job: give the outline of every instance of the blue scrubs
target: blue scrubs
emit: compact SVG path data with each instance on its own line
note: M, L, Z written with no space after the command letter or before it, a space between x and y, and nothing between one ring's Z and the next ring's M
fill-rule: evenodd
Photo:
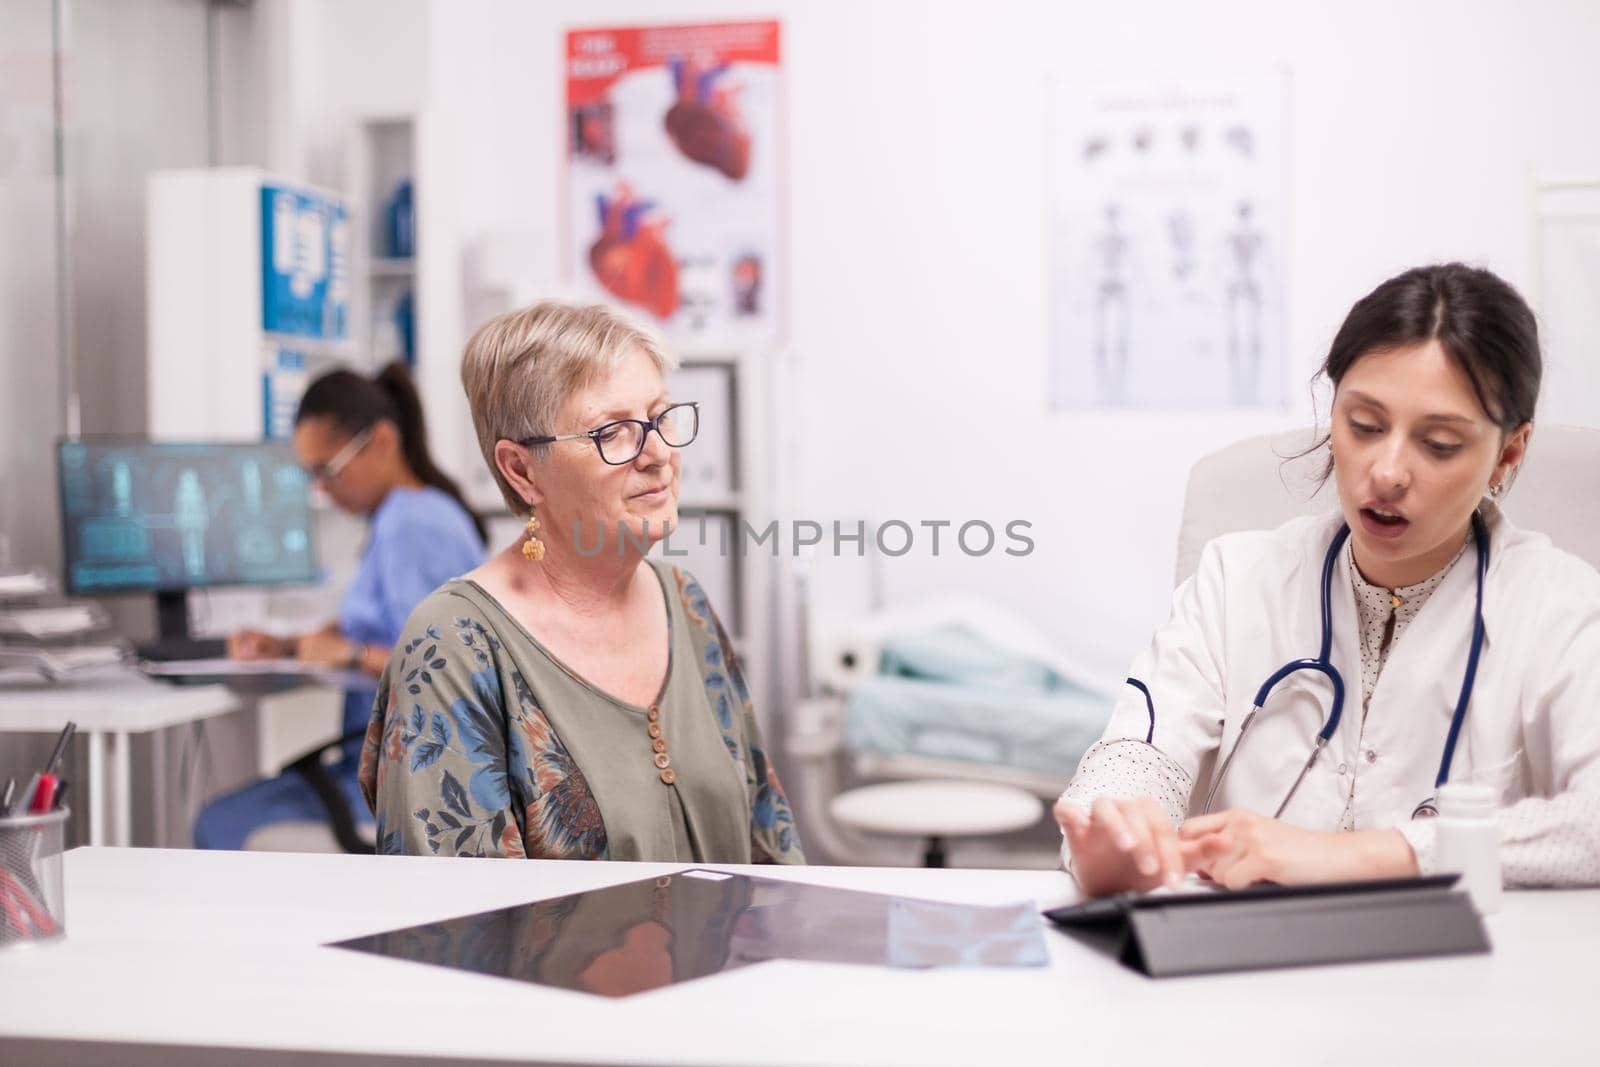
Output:
M342 634L353 641L390 648L398 642L404 623L416 606L439 585L480 565L486 554L468 515L452 497L433 487L392 489L372 516L369 538L352 583L341 604L337 625ZM242 788L212 801L201 811L194 828L194 844L200 848L239 849L253 831L274 823L292 821L327 821L322 802L298 774L289 773ZM347 741L341 760L328 770L345 795L358 824L370 824L371 817L356 781L362 740ZM375 686L348 690L344 701L344 733L365 729L375 697Z

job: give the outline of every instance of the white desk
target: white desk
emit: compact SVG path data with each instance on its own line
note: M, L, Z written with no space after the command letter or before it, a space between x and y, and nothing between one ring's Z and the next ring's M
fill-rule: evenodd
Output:
M1508 894L1505 912L1491 919L1494 955L1152 981L1051 929L1049 968L915 971L779 961L616 1000L321 947L324 942L669 872L670 865L90 849L66 856L68 937L62 942L0 954L0 1063L325 1064L363 1056L415 1057L406 1063L512 1061L633 1064L1163 1064L1222 1061L1237 1064L1594 1063L1597 1043L1589 968L1600 944L1600 891ZM843 868L759 869L765 875L953 901L1061 903L1070 895L1064 876L1050 872Z
M242 706L238 698L222 685L178 686L153 681L131 668L111 668L58 684L24 678L0 679L0 733L59 733L70 719L85 734L88 752L87 796L75 790L68 804L80 805L87 799L90 844L127 844L131 839L131 794L130 735L223 715ZM113 767L107 768L106 738L110 737ZM109 833L106 809L109 796L111 813Z

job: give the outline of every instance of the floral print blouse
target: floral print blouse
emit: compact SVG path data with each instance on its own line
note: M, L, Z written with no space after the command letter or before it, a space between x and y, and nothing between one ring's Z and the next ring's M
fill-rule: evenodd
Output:
M673 771L665 774L653 765L644 709L629 706L593 688L565 668L487 593L471 581L453 580L434 592L413 613L382 677L362 752L359 781L376 816L378 853L574 859L641 859L710 862L804 863L789 803L761 742L747 687L729 639L697 582L677 567L650 561L667 599L673 654L661 702Z

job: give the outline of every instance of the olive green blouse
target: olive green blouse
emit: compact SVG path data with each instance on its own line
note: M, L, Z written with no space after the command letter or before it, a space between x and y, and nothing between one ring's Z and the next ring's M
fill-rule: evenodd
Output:
M662 587L669 621L669 666L661 691L648 708L628 703L597 688L563 664L491 595L471 580L455 579L431 594L414 612L382 678L363 754L360 780L377 817L379 852L707 862L803 862L788 803L762 748L749 696L730 644L697 583L675 566L649 561Z

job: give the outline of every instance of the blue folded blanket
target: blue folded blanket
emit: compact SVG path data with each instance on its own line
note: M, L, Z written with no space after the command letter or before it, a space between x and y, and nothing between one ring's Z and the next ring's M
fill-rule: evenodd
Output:
M1048 664L999 649L966 627L950 625L902 635L884 644L878 674L853 687L845 707L845 742L851 751L887 755L911 755L1025 769L1067 778L1084 751L1099 738L1112 709L1108 697L1078 684Z

